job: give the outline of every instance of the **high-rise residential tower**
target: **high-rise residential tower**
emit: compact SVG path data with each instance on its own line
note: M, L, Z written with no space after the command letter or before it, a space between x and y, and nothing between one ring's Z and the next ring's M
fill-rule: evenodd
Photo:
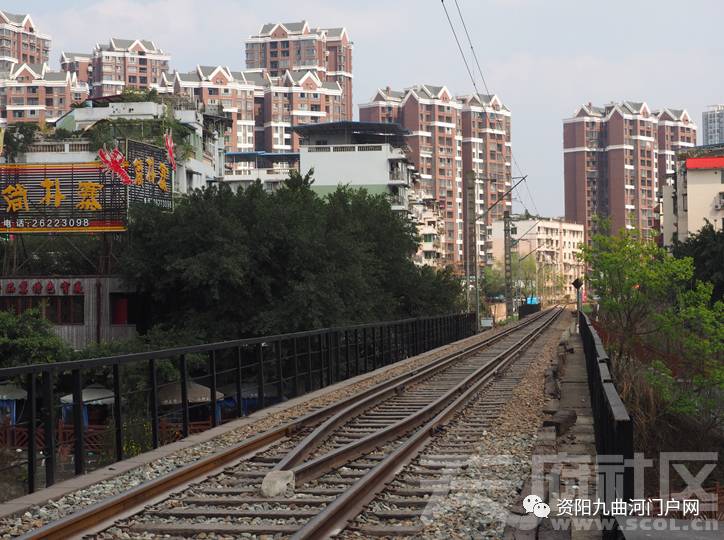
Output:
M510 194L505 195L511 183L510 154L511 150L510 127L510 113L498 96L480 95L456 97L444 86L422 84L398 92L389 88L379 89L370 102L360 105L360 120L367 121L397 123L411 131L407 138L410 156L420 174L422 191L437 200L445 221L445 262L462 270L464 258L464 223L468 220L466 199L468 191L475 193L477 216L481 227L490 227L493 220L512 205ZM485 231L479 230L477 242L481 262L490 259L489 245L485 243ZM467 181L475 181L474 191L465 189ZM499 203L486 213L495 201L501 199Z
M719 104L708 107L710 108L702 113L702 121L703 145L724 144L724 104Z
M153 41L138 39L134 40L130 39L111 38L108 44L97 44L92 53L89 72L92 97L98 97L119 94L126 88L141 90L161 89L163 85L163 75L168 72L170 56L158 47ZM67 71L75 72L75 62L63 62L61 57L61 65ZM78 77L82 80L84 74L80 73Z
M7 77L13 65L21 63L36 64L41 64L48 62L51 39L49 35L39 33L29 14L14 14L4 11L0 11L0 77Z
M696 126L686 111L679 109L664 109L652 112L645 102L624 101L599 107L589 104L579 107L573 117L563 120L565 215L567 220L583 224L587 242L596 230L595 216L609 218L612 232L624 229L637 231L644 238L657 239L660 231L660 190L667 175L673 174L674 157L677 151L696 144Z
M340 103L331 105L333 109L325 111L331 116L345 120L352 120L353 113L352 76L352 53L353 45L345 28L313 28L304 20L299 22L287 23L270 23L263 25L257 34L250 36L246 43L246 69L265 69L273 77L283 77L286 71L295 72L313 71L321 82L337 82L341 88L342 92Z

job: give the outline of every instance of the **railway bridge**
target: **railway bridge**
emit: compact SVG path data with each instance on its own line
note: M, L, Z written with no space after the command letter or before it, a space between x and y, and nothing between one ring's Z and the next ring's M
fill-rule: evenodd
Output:
M0 507L2 537L43 538L399 538L615 538L615 516L609 512L586 518L589 530L584 536L560 502L580 499L612 501L633 499L633 472L623 465L601 479L597 455L633 459L633 425L611 379L606 352L586 315L555 306L493 330L475 334L475 315L464 314L389 322L216 343L64 363L0 369L1 405L14 400L15 422L2 425L4 503Z

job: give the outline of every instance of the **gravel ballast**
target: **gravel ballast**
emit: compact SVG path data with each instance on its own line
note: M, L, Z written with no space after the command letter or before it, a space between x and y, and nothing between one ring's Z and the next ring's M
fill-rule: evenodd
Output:
M147 481L155 479L188 464L236 444L252 436L291 421L317 408L323 407L383 381L424 365L459 348L471 345L500 331L500 329L477 335L386 367L376 372L368 373L339 384L337 388L331 387L311 395L290 401L281 410L257 412L260 418L254 420L252 414L243 426L235 428L230 425L228 431L203 443L188 447L88 487L74 491L41 505L31 507L21 513L0 518L0 538L12 538L61 518L88 506L128 490Z

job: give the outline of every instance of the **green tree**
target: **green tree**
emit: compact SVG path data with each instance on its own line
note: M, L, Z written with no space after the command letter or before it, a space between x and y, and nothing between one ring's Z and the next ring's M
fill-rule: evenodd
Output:
M39 129L38 123L28 123L24 122L7 127L4 137L4 152L9 163L15 163L19 154L26 152L29 146L33 143L35 136Z
M712 224L708 222L696 234L690 235L685 242L675 242L673 249L674 256L678 258L692 257L694 263L694 277L698 280L711 282L713 286L712 301L724 300L724 230L716 230Z
M63 361L70 359L72 353L69 347L58 337L54 334L49 323L41 317L37 310L29 310L17 315L9 311L0 311L0 368Z
M460 309L461 283L450 273L415 267L410 258L418 246L414 224L391 210L387 197L342 186L323 200L312 189L311 171L305 175L294 173L277 192L267 193L260 182L234 194L224 185L196 192L180 200L173 214L146 207L133 208L129 231L130 242L120 262L127 280L152 301L152 323L168 327L189 327L208 340L307 330L321 327L450 312Z
M628 231L623 231L617 236L601 234L594 235L590 246L583 246L583 258L590 268L587 277L590 289L598 293L602 321L615 337L617 346L615 351L621 358L628 355L637 339L661 331L652 316L664 306L671 305L676 298L677 292L691 283L693 268L692 259L676 259L670 256L667 251L650 242L640 240Z

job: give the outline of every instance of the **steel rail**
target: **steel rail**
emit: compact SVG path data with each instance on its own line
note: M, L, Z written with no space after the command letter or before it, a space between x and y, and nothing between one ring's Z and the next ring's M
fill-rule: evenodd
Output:
M292 468L296 485L313 480L319 477L340 465L348 462L383 444L398 439L424 423L428 418L442 409L459 394L481 377L489 375L493 376L510 363L520 348L519 344L527 338L523 337L521 341L517 342L484 364L462 380L453 386L441 396L421 409L398 421L358 440L330 451L321 456ZM527 335L537 335L538 327ZM534 321L546 316L551 317L549 311ZM530 325L515 327L518 331ZM544 324L542 329L548 325Z
M424 366L409 377L391 381L390 384L383 385L375 392L340 410L322 423L302 441L297 445L277 464L271 469L272 471L289 470L301 464L304 459L310 454L332 433L343 424L361 414L366 410L404 390L408 386L419 382L443 370L458 360L483 346L487 346L497 342L525 327L529 326L545 315L545 311L524 320L519 324L498 333L475 345L454 353L434 364Z
M422 428L417 430L410 438L373 468L362 478L310 520L292 536L292 540L305 540L331 537L343 530L382 489L430 442L438 430L468 403L484 384L494 377L496 372L488 372L472 384L441 412L440 412ZM555 312L546 323L524 338L517 345L517 352L521 352L559 317L564 309L556 308Z
M141 484L129 490L98 502L22 535L21 540L57 539L62 540L91 529L130 509L140 506L146 502L219 468L295 433L307 426L316 424L325 418L389 387L393 387L439 364L446 364L494 342L501 334L506 335L535 321L532 317L530 321L523 322L458 351L445 355L422 366L414 368L391 379L374 385L367 389L325 407L309 413L288 423L251 437L243 442L192 463L187 464L168 474Z

